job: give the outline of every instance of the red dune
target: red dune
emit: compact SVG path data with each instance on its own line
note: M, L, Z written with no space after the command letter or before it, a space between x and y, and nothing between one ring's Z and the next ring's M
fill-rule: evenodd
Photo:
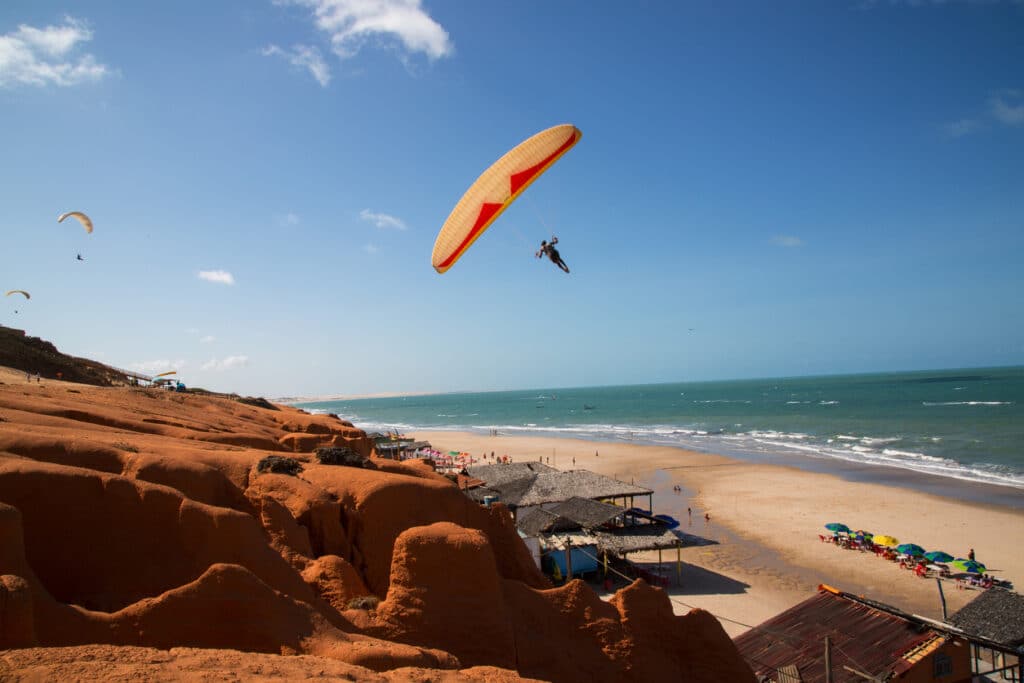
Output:
M105 388L48 382L0 385L0 649L0 677L14 679L137 677L175 679L231 675L243 680L329 676L359 680L598 680L753 681L753 676L716 620L703 611L675 617L665 592L637 581L606 603L580 580L555 589L537 569L503 506L480 507L423 461L397 462L372 457L372 441L360 430L335 417L214 396L134 388ZM367 459L365 468L320 464L313 450L320 446L344 446ZM261 472L257 465L269 455L282 456L297 475Z

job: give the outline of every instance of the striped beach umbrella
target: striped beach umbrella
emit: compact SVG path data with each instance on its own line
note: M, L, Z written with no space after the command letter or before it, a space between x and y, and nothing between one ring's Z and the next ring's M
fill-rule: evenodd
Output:
M950 564L956 570L963 573L985 573L987 570L984 564L971 560L967 560L962 558L958 558Z
M953 556L942 551L931 551L924 554L924 557L931 562L943 563L947 563L953 560Z
M916 544L910 543L905 543L896 547L897 552L907 555L917 557L923 556L926 552L924 548Z
M873 543L877 545L889 547L895 547L899 544L899 540L894 537L885 535L877 535L873 537Z

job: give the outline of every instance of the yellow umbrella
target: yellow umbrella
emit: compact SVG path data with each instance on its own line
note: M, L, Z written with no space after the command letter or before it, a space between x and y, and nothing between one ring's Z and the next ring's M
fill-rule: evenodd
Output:
M876 545L891 547L896 547L899 543L898 539L890 536L884 535L878 535L873 537L872 542Z

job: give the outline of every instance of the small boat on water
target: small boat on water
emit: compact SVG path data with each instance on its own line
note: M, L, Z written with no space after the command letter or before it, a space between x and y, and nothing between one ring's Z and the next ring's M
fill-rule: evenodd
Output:
M597 406L586 404L584 404L583 409L586 410L594 410L596 407Z

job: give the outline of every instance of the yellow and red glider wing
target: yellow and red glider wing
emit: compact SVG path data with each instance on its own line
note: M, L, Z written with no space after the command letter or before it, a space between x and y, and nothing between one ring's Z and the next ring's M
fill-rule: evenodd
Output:
M439 274L447 271L475 241L529 185L578 142L582 133L572 124L563 124L548 129L534 135L513 148L480 175L455 206L437 236L432 254L432 265Z
M77 211L73 211L71 212L63 213L57 219L59 223L64 221L67 217L75 217L82 225L88 234L93 232L93 224L91 219L85 213Z

